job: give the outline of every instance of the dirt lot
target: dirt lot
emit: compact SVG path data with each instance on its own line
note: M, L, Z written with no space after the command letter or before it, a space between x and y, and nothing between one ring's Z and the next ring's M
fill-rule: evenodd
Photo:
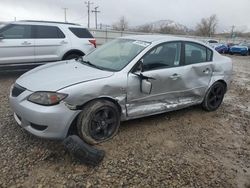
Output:
M112 140L99 146L106 151L106 156L102 164L95 168L82 165L72 159L64 150L60 142L43 140L35 137L20 128L15 122L8 104L8 97L10 86L18 76L17 74L1 75L0 78L0 187L118 187L229 187L250 188L250 93L250 57L233 56L235 68L233 84L226 96L223 104L218 111L209 113L205 112L199 107L192 107L187 109L123 123L117 136Z

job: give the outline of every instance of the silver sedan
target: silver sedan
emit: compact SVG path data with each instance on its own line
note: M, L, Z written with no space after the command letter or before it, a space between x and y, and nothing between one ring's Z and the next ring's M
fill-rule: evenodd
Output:
M10 104L14 112L14 117L18 124L31 133L40 137L59 139L64 139L67 135L75 133L88 143L93 144L105 141L113 137L117 132L121 121L148 116L184 108L193 105L200 104L207 111L214 111L221 105L224 96L230 84L232 76L232 62L230 58L222 56L213 49L197 41L190 39L166 36L132 36L116 39L102 46L93 52L79 59L59 62L41 66L26 73L16 80L10 94Z

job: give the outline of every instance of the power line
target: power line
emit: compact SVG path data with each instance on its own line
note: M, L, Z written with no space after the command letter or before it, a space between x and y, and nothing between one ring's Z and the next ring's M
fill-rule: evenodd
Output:
M87 4L88 12L88 28L90 28L90 5L93 4L92 2L88 1L84 3Z
M64 12L64 19L66 23L67 21L67 12L68 8L63 8Z
M95 20L96 30L98 25L97 22L97 14L101 12L100 11L96 10L100 7L98 6L93 9L95 10L92 10L92 13L95 13Z

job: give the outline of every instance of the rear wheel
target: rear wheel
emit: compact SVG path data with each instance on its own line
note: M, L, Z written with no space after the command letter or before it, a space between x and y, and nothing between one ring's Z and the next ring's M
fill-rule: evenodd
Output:
M85 141L90 144L97 144L108 140L112 138L117 132L119 128L120 122L120 114L115 104L109 101L104 100L101 100L97 101L91 102L85 106L78 119L77 124L77 128L79 136Z
M213 111L217 109L218 109L222 102L224 97L224 95L226 91L226 87L224 83L220 82L216 82L210 87L205 96L204 100L202 104L203 109L205 109L207 111Z

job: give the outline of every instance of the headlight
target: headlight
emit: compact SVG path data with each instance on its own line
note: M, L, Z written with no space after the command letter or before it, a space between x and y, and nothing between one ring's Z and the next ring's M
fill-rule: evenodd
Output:
M49 106L57 104L68 96L67 94L59 93L55 92L51 92L39 91L40 92L36 92L32 94L28 97L28 101L38 104L42 105Z

